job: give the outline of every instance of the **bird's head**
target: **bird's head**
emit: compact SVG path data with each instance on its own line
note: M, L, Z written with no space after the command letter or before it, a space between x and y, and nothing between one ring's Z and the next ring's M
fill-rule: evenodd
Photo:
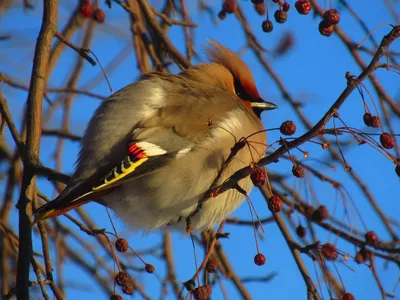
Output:
M206 68L210 69L216 79L217 76L218 79L230 93L231 93L249 109L251 110L259 117L262 111L267 110L271 110L277 108L276 105L261 98L258 91L252 74L250 70L243 60L236 54L216 41L210 41L210 46L206 50L209 58L214 64L202 65Z

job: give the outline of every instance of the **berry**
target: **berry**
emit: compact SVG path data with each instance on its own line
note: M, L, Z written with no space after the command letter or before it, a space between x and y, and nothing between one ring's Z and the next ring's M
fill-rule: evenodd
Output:
M88 18L92 17L93 13L93 9L92 5L88 2L85 2L80 6L79 11L80 15L84 18Z
M209 298L210 292L209 294L210 290L208 287L209 286L199 286L199 287L194 289L193 294L194 299L197 300L207 300Z
M355 297L350 293L345 293L342 298L342 300L355 300Z
M218 17L222 20L224 20L226 17L226 12L223 10L222 10L218 13Z
M127 283L122 286L122 290L124 294L131 295L133 294L134 290L134 288L132 282L128 282L130 283Z
M123 300L122 296L115 294L116 295L112 295L110 298L110 300Z
M290 8L290 7L289 3L285 2L282 4L282 9L284 12L288 12Z
M378 243L378 239L377 234L373 231L368 231L365 235L365 237L366 243L372 245L376 245Z
M338 255L338 253L337 249L333 244L327 243L321 246L321 252L325 259L333 261L337 259Z
M354 259L355 259L356 262L360 264L360 263L364 263L366 261L370 259L371 255L371 253L367 250L365 248L361 248L357 253Z
M257 253L254 258L254 262L257 266L261 266L265 264L266 262L266 257L261 253Z
M250 176L251 179L254 185L259 187L264 185L266 180L266 172L264 167L260 167L262 168L256 168Z
M225 0L224 4L223 2L222 10L223 10L227 13L235 13L237 9L237 7L236 0Z
M299 0L295 2L295 6L298 13L305 15L309 13L311 9L311 2L310 4L309 0Z
M271 212L276 213L280 211L282 207L282 202L280 198L278 196L274 195L268 199L268 207Z
M296 228L296 232L299 237L304 238L306 235L306 228L301 225L300 225Z
M275 11L274 16L275 19L277 23L285 23L287 20L287 12L284 11L280 9L279 9Z
M304 172L305 174L304 168L302 166L295 164L297 165L293 165L292 169L292 173L295 177L302 178L304 177Z
M370 113L366 112L363 116L363 120L365 124L366 125L370 127L372 126L372 115Z
M325 22L330 25L335 25L339 23L340 19L340 15L338 11L334 9L330 9L325 12L323 17Z
M329 212L326 206L322 205L315 210L312 216L312 219L319 222L324 220L325 219L329 216Z
M267 12L266 11L264 3L259 3L261 4L256 4L255 3L254 8L259 15L263 15Z
M331 36L334 30L334 26L329 24L324 20L323 20L319 23L319 27L318 28L321 35L328 36L328 37Z
M210 273L214 273L216 272L218 267L217 262L213 259L209 259L207 263L205 269L206 267L206 271Z
M380 135L380 141L382 146L387 149L392 149L394 147L395 141L392 135L386 132L385 132Z
M315 210L313 206L309 205L307 205L304 209L304 215L309 219L311 219L314 213L314 209Z
M264 2L264 0L251 0L252 3L256 5L263 4Z
M146 272L151 274L155 272L155 267L151 264L146 264L145 267Z
M126 242L128 241L122 238L118 238L116 242L115 243L115 247L117 251L122 252L126 252L128 250L129 246L128 242Z
M273 24L272 21L268 20L266 20L262 22L262 30L267 33L272 32L273 28Z
M126 272L120 271L122 272L118 272L115 277L115 281L118 285L122 286L127 283L131 282L131 280L129 276Z
M287 135L288 136L293 135L296 131L296 126L294 122L290 120L283 122L280 127L280 131L283 135Z
M105 19L105 15L104 11L98 8L96 8L93 13L93 16L94 20L98 22L99 23L103 23Z
M373 116L372 118L371 127L372 127L376 128L381 126L380 118L377 116Z

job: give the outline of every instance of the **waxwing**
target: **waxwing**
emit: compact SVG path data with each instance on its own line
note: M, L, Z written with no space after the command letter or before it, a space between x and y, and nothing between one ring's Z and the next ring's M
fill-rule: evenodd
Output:
M207 51L212 62L191 67L176 75L163 73L151 73L142 75L138 81L123 88L102 102L89 122L81 142L81 147L75 171L63 192L54 200L39 208L34 214L35 222L59 215L90 201L96 201L114 210L119 217L129 225L147 231L170 225L184 229L186 225L185 219L195 210L199 201L209 189L236 142L248 136L248 146L241 149L224 170L217 184L221 184L236 171L258 161L266 152L266 135L259 116L262 111L277 108L274 104L264 101L258 93L252 74L244 62L234 53L220 44L213 41ZM191 220L191 227L194 231L207 229L222 221L244 200L244 195L232 189L205 202L200 210ZM237 182L248 193L253 185L248 177Z

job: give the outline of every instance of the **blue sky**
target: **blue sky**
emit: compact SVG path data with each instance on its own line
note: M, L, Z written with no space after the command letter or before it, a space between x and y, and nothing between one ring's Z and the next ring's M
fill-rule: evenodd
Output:
M275 24L274 32L268 34L262 33L260 25L263 19L253 11L250 1L240 1L242 6L255 33L264 47L272 50L287 31L293 32L296 46L284 57L274 58L269 54L265 55L284 84L294 98L305 103L304 111L311 122L315 124L346 87L345 74L347 70L358 76L360 69L336 35L329 38L322 37L317 30L320 19L297 14L292 3L288 21L282 25ZM224 230L231 232L230 238L221 242L239 277L265 275L276 272L277 276L268 283L251 283L246 286L255 299L305 299L305 286L279 230L275 224L265 225L265 236L260 242L260 249L268 259L263 267L254 266L253 258L256 253L252 229L228 224ZM20 3L0 18L0 35L12 33L12 40L0 43L0 71L28 85L34 47L40 24L41 4L37 3L34 11L23 11ZM114 91L134 81L138 76L134 55L132 51L129 24L124 11L116 5L110 10L101 4L106 13L106 23L98 26L91 49L105 67L119 53L123 51L121 62L115 70L107 72ZM396 218L400 215L400 204L394 196L399 187L399 179L393 171L394 165L367 145L358 146L348 137L342 138L355 144L346 153L346 159L352 167L362 178L389 217ZM206 13L199 14L194 1L187 4L194 23L200 24L193 37L196 46L206 45L206 39L214 39L237 51L245 46L243 33L233 16L228 16L226 20L213 25ZM264 98L278 104L279 110L264 113L263 122L267 128L278 127L284 121L289 119L298 120L269 75L264 71L250 51L246 51L242 56L252 70L260 93ZM358 299L380 299L380 293L367 266L355 264L351 259L346 264L336 263L347 290L351 291ZM335 171L314 161L309 164L345 184L362 215L368 229L374 229L383 240L389 238L364 196L337 162ZM64 280L79 287L67 289L68 299L108 299L105 295L81 269L70 263L64 269ZM193 250L188 236L174 233L173 245L178 277L181 282L190 278L194 272ZM81 134L99 101L83 96L74 97L70 126L71 133ZM352 3L354 9L371 29L380 24L395 23L381 1L372 3ZM362 124L363 111L361 97L355 91L340 110L340 115L347 125L372 132ZM110 93L99 68L86 64L77 87L105 95ZM119 234L129 238L131 245L137 250L146 249L160 243L160 232L148 234L136 233L117 221ZM63 87L72 63L76 63L76 54L68 48L61 58L49 82L50 87ZM1 88L10 105L11 112L15 120L20 120L23 106L26 100L26 93L1 84ZM313 179L312 183L319 200L332 210L337 200L335 191L329 184ZM399 99L399 77L393 72L379 70L375 73L391 97ZM347 11L341 11L341 26L356 44L366 36ZM398 269L391 265L386 269L378 260L378 272L387 291L391 291L399 275ZM63 156L63 172L71 173L78 150L78 143L66 141ZM54 167L55 138L43 137L41 149L41 159L47 166ZM143 284L146 291L155 299L159 298L160 291L158 279L154 275L140 274L136 279ZM87 211L101 226L111 230L104 208L96 204L87 204ZM74 0L61 1L59 13L59 28L64 25L75 5ZM258 191L254 190L250 197L261 218L271 215ZM329 156L314 144L305 144L301 149L309 151L310 159L317 158L330 163ZM173 43L180 49L184 49L182 30L174 27L170 36ZM45 128L59 128L62 114L58 109ZM51 186L46 180L38 180L39 188L50 198L54 196ZM232 214L242 219L250 220L248 206L244 204ZM354 247L339 239L336 247L354 256ZM269 168L290 175L290 164L282 162ZM304 195L304 184L298 179L288 179L287 183L295 187ZM335 237L317 228L321 241L337 242ZM232 299L239 299L232 284L226 280L222 280ZM162 261L150 258L149 262L155 265L158 273L163 275L165 270ZM391 29L384 27L376 30L372 35L379 41ZM213 300L222 298L221 291L217 286L213 292ZM208 1L216 12L220 9L220 1ZM270 132L269 141L279 140L279 132ZM309 267L310 272L315 279L312 263L307 257L303 257ZM378 98L368 81L366 85L376 102ZM74 37L74 42L78 44L82 37L82 29ZM79 232L86 241L95 244L93 238ZM34 247L38 250L42 249L38 238L34 238ZM365 232L359 220L354 218L358 230ZM399 134L400 123L397 119L392 124ZM399 51L399 42L392 44L391 51ZM17 217L15 208L11 221L16 227ZM70 238L65 241L75 248L77 244ZM362 57L369 63L370 55L361 52ZM82 255L90 262L90 254L82 251ZM140 266L138 259L129 259L136 266ZM163 1L151 1L157 8ZM297 135L306 130L299 125ZM69 225L68 220L61 216L63 223ZM340 218L343 212L339 209L336 217ZM201 260L203 253L198 250L197 255ZM56 101L58 95L52 94L51 99ZM4 180L0 186L0 191L4 191ZM294 155L301 158L301 153L294 151ZM364 46L371 47L371 43L367 41ZM334 0L334 7L341 8ZM343 204L339 202L338 206L343 210ZM201 58L205 59L204 53L200 52ZM25 22L14 22L20 19Z

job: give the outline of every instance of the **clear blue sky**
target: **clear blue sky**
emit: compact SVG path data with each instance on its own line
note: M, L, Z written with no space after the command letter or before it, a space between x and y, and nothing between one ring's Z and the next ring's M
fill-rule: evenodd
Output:
M319 18L298 15L291 0L292 7L287 23L282 25L275 24L274 32L266 34L259 29L262 19L252 9L251 1L240 1L251 25L263 46L270 49L276 45L285 32L291 31L295 38L295 46L286 56L275 59L270 55L265 55L293 97L305 103L304 110L313 123L319 119L346 86L345 71L358 75L361 70L335 35L329 38L322 37L317 30ZM262 267L255 266L252 259L256 253L253 234L250 228L227 225L225 230L231 232L230 238L222 242L228 256L234 264L236 272L242 277L264 275L276 272L277 276L267 284L253 283L246 285L255 299L305 299L305 286L283 238L275 224L265 225L265 236L260 242L260 248L267 258L267 263ZM11 9L8 13L0 17L0 35L12 33L12 40L0 43L0 71L28 85L33 52L41 17L41 4L37 3L33 11L23 12L20 4ZM132 51L129 24L124 12L117 4L110 10L101 4L106 13L106 23L97 27L94 41L91 48L104 66L125 48L125 55L116 70L108 73L113 89L117 90L135 80L139 76ZM358 147L350 138L342 138L355 144L346 154L346 159L356 172L360 174L389 217L396 218L400 215L400 205L394 194L398 194L399 180L393 171L395 165L367 146ZM232 15L216 25L211 24L207 13L199 14L195 2L187 1L189 10L194 22L200 25L193 37L196 46L205 45L208 38L215 39L236 51L246 46L241 29ZM252 54L248 51L241 55L252 69L260 92L264 98L278 104L280 110L264 113L263 118L266 127L279 127L281 122L290 119L297 121L295 114L280 96L280 92ZM349 268L338 262L337 266L347 289L359 299L380 299L379 291L368 267L356 264L350 259ZM384 240L388 237L360 190L351 182L338 163L336 172L313 161L311 165L345 183L368 228L377 231ZM64 281L77 286L67 290L68 299L107 299L107 295L97 288L86 274L71 263L64 270ZM175 233L173 246L179 281L185 281L194 274L193 254L190 239L183 235ZM356 11L371 29L380 24L395 23L380 1L352 3ZM77 96L74 100L70 126L73 133L82 134L88 120L99 101L83 96ZM362 120L363 110L360 95L354 92L340 111L340 115L349 126L365 129ZM127 237L134 248L140 250L156 245L160 240L159 233L143 234L134 232L117 222L120 235ZM87 63L77 86L83 88L94 78L99 78L89 90L104 95L110 95L107 85L101 76L99 67L92 67ZM52 88L64 86L71 63L75 62L76 54L67 48L49 84ZM13 117L19 121L27 94L1 84L1 88L9 102ZM315 191L322 203L333 209L336 197L335 192L328 184L313 179ZM340 25L357 44L365 35L347 12L342 11ZM379 69L376 73L391 96L399 98L399 76ZM66 142L63 157L63 172L71 173L78 151L78 143ZM399 275L399 271L392 265L387 269L379 262L378 270L385 288L390 292ZM155 276L144 274L136 280L143 283L146 291L155 299L159 298L159 282ZM53 158L55 139L42 138L41 160L50 167L54 166ZM104 208L96 204L88 204L87 209L100 225L111 230ZM63 27L75 5L75 0L61 1L59 13L59 27ZM251 198L261 218L271 215L258 191L253 191ZM309 151L310 157L328 161L328 156L314 145L307 144L301 149ZM172 40L179 49L184 50L182 31L177 27L171 31ZM250 220L248 207L245 203L232 216ZM49 198L53 197L51 186L46 180L39 180L39 187ZM45 127L57 128L60 124L62 113L60 109ZM337 243L339 249L354 256L354 248L340 239ZM290 174L290 164L280 163L270 167L286 174ZM239 299L233 286L224 279L224 285L232 299ZM336 243L336 238L326 232L318 230L322 242L330 241ZM383 27L372 34L378 41L391 29ZM148 262L155 264L158 273L163 275L164 267L161 261L153 259ZM213 299L222 299L221 291L217 286L212 293ZM269 136L270 142L279 139L279 132L272 132ZM291 179L287 182L300 188L304 187L301 182ZM304 256L311 274L315 278L311 261ZM39 240L35 237L34 248L40 251L41 247ZM211 5L216 12L220 9L220 0ZM390 48L399 51L400 47L399 41ZM83 239L94 244L91 238L82 233ZM81 30L74 38L74 43L81 39ZM398 120L393 123L399 134L400 124ZM90 253L81 253L90 263ZM16 224L16 209L14 209L12 222ZM304 133L304 128L298 125L298 134ZM363 232L363 228L357 219L357 229ZM157 6L165 1L150 1ZM141 266L135 258L132 262L135 266ZM363 58L369 61L370 56L363 53ZM0 191L4 191L4 181L0 186ZM198 259L202 258L202 251L198 251ZM372 91L371 85L367 82L366 86ZM365 46L372 46L367 40ZM52 100L59 99L52 94ZM372 92L375 101L378 97Z

